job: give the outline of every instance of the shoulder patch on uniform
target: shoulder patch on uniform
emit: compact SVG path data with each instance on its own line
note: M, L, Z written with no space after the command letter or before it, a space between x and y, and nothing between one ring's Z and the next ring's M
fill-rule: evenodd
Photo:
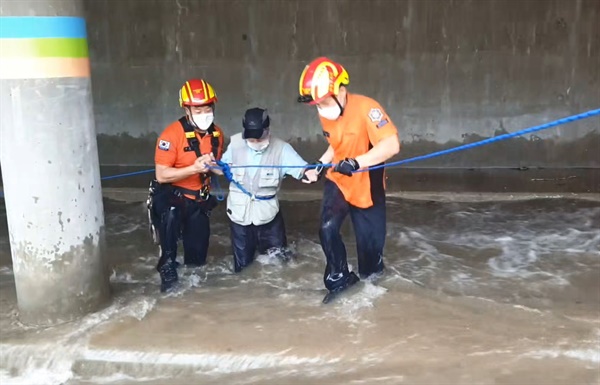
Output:
M383 118L383 114L380 108L372 108L371 109L369 112L368 116L372 122L379 122Z
M167 141L163 140L160 140L158 146L159 149L161 150L168 151L170 148L171 143Z
M378 129L383 127L384 126L388 123L390 122L386 119L384 119L380 121L376 126Z

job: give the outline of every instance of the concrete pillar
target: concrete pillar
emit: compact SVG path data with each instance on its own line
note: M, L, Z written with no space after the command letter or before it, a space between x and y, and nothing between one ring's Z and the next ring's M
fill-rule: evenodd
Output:
M104 219L98 156L93 113L86 27L81 0L3 0L0 4L0 125L0 157L20 320L26 324L49 325L70 321L98 309L108 301L110 293L107 267L102 256Z

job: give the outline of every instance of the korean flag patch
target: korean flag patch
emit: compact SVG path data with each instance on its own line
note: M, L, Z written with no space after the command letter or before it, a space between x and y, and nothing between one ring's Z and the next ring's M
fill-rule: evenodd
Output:
M164 140L160 140L158 146L159 149L161 150L168 151L170 148L170 142Z

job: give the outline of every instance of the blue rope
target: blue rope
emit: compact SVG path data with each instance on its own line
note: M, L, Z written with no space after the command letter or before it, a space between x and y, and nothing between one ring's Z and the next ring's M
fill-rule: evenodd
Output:
M600 115L600 109L595 109L580 114L567 117L544 124L518 131L509 134L505 134L495 137L428 154L385 164L377 166L373 166L363 170L359 170L355 172L363 172L380 168L396 167L400 165L436 157L481 146L503 140L550 128L559 125L591 117L596 115ZM231 173L231 169L236 168L274 168L278 169L285 168L298 168L309 169L323 166L322 167L326 168L335 166L334 164L312 165L299 166L272 165L229 165L218 162L219 166L223 171L226 177L230 182L235 183L238 188L245 193L251 196L239 183L235 182ZM107 180L155 172L154 168L140 171L104 177L100 179Z
M504 134L499 136L444 150L403 160L370 167L366 169L355 171L355 172L363 172L383 168L393 167L404 164L427 159L484 145L491 143L534 132L582 119L588 118L600 114L600 109L595 109L579 114L559 119L552 122L518 131L508 134ZM326 168L335 166L335 164L331 164L300 166L262 165L249 165L229 166L232 168L303 168L309 169L323 166L322 167Z
M393 167L408 163L414 162L452 153L477 147L503 140L550 128L559 125L572 122L578 120L588 118L596 115L600 115L600 109L592 110L576 115L564 118L551 122L511 133L502 135L495 137L440 151L399 161L389 163L377 166L373 166L366 169L355 171L358 172L363 172L377 169L385 167Z
M363 172L383 168L395 167L400 165L436 157L477 147L546 129L556 126L587 118L598 115L600 115L600 109L595 109L586 112L556 120L551 122L495 137L424 155L385 164L370 167L366 169L355 172ZM245 189L239 182L235 181L231 172L231 168L302 168L307 169L319 167L331 167L335 165L331 164L294 166L270 165L244 165L232 166L217 160L218 167L223 171L226 178L243 192L254 199L261 200L271 199L274 197L256 197ZM108 180L138 175L154 172L155 168L134 172L114 175L100 178L102 180ZM222 201L225 197L215 176L215 184L220 192L217 196L218 200ZM0 198L4 197L3 192L0 192Z
M334 166L334 164L328 163L330 164L309 165L311 164L303 165L233 165L227 166L232 169L237 168L274 168L278 169L289 168L295 168L310 169L319 167L323 167L325 168Z
M147 169L149 170L145 170L134 172L122 174L119 174L110 176L102 177L101 180L108 180L132 176L149 173L155 171L155 169Z
M231 171L231 167L230 165L219 160L215 161L221 170L222 170L225 177L229 182L234 184L237 188L245 194L256 200L269 200L274 198L274 196L256 196L251 193L244 188L239 182L235 180Z

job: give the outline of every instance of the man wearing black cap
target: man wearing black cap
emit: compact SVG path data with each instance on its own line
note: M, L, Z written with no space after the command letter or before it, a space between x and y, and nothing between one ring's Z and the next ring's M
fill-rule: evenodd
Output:
M272 165L281 167L233 167L232 172L235 183L230 183L227 205L227 213L231 221L231 235L235 272L239 272L254 261L255 252L285 256L287 241L283 218L279 209L278 191L285 176L289 175L306 183L316 182L318 174L314 169L308 170L298 166L308 165L287 142L270 135L270 120L267 110L259 108L251 108L246 111L243 120L243 132L232 136L231 141L221 160L226 163L236 166L261 165Z

